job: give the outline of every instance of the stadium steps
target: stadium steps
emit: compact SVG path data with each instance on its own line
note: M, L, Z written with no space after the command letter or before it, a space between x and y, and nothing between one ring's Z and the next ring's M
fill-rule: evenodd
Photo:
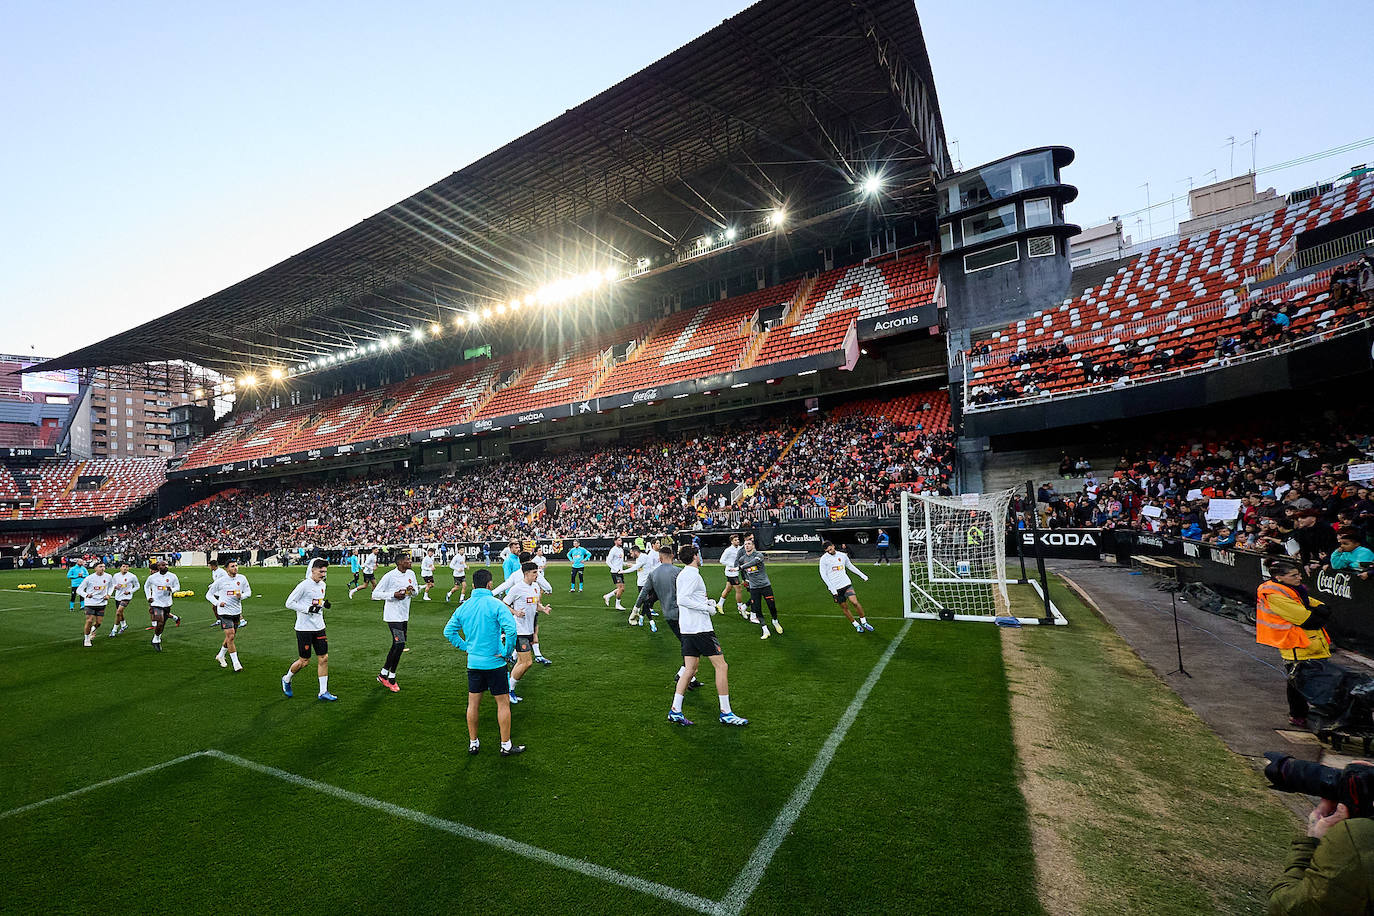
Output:
M796 443L811 427L811 423L804 423L781 450L772 465L749 486L742 491L740 499L745 498L744 493L755 491L782 463ZM738 505L737 499L732 505Z
M86 466L87 462L83 461L78 461L75 465L69 479L64 487L58 496L66 497L74 490L78 480L83 470Z
M493 384L478 398L473 409L464 422L469 421L479 416L486 407L500 391L518 383L527 370L523 368L519 368L506 385Z
M803 278L780 323L771 329L761 329L754 335L734 367L734 371L752 368L773 330L793 326L799 321L805 305L818 281L818 274Z
M1058 492L1068 494L1080 491L1086 477L1074 476L1066 479L1059 476L1059 459L1065 448L1050 447L1046 448L988 453L983 471L984 491L991 493L1009 489L1023 493L1026 481L1031 479L1037 488L1046 481L1053 482ZM1075 460L1080 457L1088 458L1099 480L1109 477L1120 455L1109 451L1092 453L1068 449L1070 457Z

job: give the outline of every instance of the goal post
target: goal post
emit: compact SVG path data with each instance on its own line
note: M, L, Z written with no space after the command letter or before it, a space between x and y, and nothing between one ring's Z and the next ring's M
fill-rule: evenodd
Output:
M904 617L988 622L1015 617L1007 587L1019 580L1007 578L1006 565L1007 520L1014 490L947 497L907 491L901 493L901 528L903 555ZM1022 624L1040 623L1039 618L1017 617ZM1067 622L1054 610L1055 623ZM1039 592L1038 582L1031 585Z

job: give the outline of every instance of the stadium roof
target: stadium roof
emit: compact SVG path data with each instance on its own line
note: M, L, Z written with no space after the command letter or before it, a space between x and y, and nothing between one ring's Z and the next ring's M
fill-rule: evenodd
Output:
M698 238L765 217L771 212L854 193L868 176L881 172L883 214L928 215L933 209L933 181L949 172L946 143L920 24L911 0L762 0L621 83L403 201L252 277L174 312L32 368L86 368L182 358L231 375L251 367L288 366L449 317L472 305L503 301L560 278L616 264L621 275L643 257L665 264Z

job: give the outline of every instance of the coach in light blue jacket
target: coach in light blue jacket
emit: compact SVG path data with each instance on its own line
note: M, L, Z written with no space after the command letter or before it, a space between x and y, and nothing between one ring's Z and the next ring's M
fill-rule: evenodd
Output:
M455 612L444 629L444 636L451 644L468 654L468 702L466 717L470 740L469 753L475 754L479 752L478 727L481 696L485 692L490 692L496 700L501 740L501 756L523 753L525 746L513 746L510 739L511 721L507 658L514 646L517 631L515 619L508 607L491 593L491 572L482 568L473 575L474 592Z

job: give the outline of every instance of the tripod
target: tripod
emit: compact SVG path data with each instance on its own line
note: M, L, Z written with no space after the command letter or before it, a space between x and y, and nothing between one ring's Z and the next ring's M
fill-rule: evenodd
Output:
M1172 582L1162 583L1160 587L1170 592L1173 618L1175 632L1178 668L1167 673L1171 675L1180 673L1191 679L1192 675L1185 669L1182 656L1177 604L1177 593L1182 587L1181 583L1176 581Z

